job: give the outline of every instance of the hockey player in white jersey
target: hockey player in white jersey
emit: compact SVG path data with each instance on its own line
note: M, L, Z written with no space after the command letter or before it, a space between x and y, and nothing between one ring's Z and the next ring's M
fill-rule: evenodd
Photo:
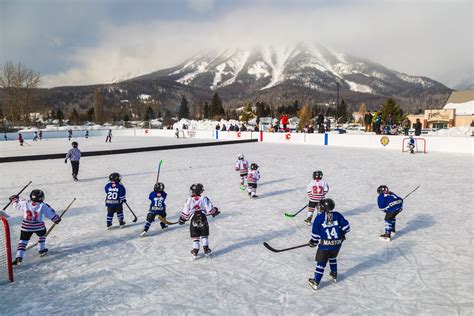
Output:
M200 241L202 241L203 249L206 256L209 256L211 252L208 239L209 235L209 227L207 219L208 214L214 217L220 213L217 207L214 207L208 197L202 195L204 188L201 183L191 185L190 190L190 196L186 201L179 220L179 224L182 225L188 220L190 220L190 235L193 240L193 248L191 251L193 258L196 259L200 248Z
M256 198L258 197L256 193L257 187L257 183L260 179L260 173L258 170L259 166L255 163L250 164L250 171L247 177L248 189L248 195L252 198Z
M45 224L43 221L43 216L51 220L56 224L57 224L62 220L49 205L43 202L45 196L43 190L36 189L30 192L30 200L20 200L18 195L11 196L12 205L15 210L23 211L23 219L21 227L20 240L18 245L16 258L12 264L16 266L22 262L25 253L26 247L34 232L38 237L38 250L41 257L46 254L48 250L45 246L46 238L46 229Z
M328 183L323 179L323 172L319 170L313 172L313 178L307 186L307 194L309 198L307 218L305 219L305 223L309 226L311 225L313 216L314 210L317 209L317 214L320 214L319 204L322 199L324 199L329 189Z
M234 169L240 173L240 190L244 191L245 189L245 180L248 174L249 162L244 158L244 154L243 153L239 153L237 158L238 158Z

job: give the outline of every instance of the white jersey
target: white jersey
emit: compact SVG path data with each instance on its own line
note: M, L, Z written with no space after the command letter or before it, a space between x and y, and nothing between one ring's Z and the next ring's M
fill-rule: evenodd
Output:
M54 221L59 218L54 211L48 204L40 202L40 203L27 200L22 200L18 201L14 201L12 204L14 209L18 210L23 211L23 221L21 227L21 231L33 232L40 231L45 229L45 225L43 221L43 216Z
M244 159L236 161L235 170L240 172L241 175L247 175L248 173L249 164L248 160Z
M181 217L187 220L192 219L193 215L194 217L195 212L201 212L205 214L206 215L210 215L211 211L214 207L211 201L205 196L192 196L187 199L183 208L181 215Z
M324 179L320 179L320 180L315 179L310 181L307 187L307 193L310 200L311 201L315 202L325 198L325 196L329 190L329 188L328 184Z
M247 177L247 183L257 183L260 178L260 174L258 170L250 170L250 171Z

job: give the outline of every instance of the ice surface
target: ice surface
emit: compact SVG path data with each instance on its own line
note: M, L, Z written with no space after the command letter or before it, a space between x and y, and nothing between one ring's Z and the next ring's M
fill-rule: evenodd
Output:
M41 259L35 250L29 250L22 265L15 269L15 283L0 285L1 313L6 315L31 314L136 314L151 313L157 315L307 315L311 314L376 315L398 314L470 315L474 311L473 254L473 171L472 156L437 153L410 155L395 151L361 150L350 148L250 143L238 145L173 150L100 157L87 157L82 160L78 184L72 181L69 166L62 159L0 164L0 203L6 204L9 197L32 179L31 189L40 188L45 191L47 202L59 212L76 196L77 201L47 239L49 254ZM339 278L337 283L330 282L327 271L320 288L315 293L306 282L314 273L314 249L306 248L280 253L271 253L261 245L265 240L276 249L301 244L310 240L310 228L303 224L304 212L292 219L282 216L285 212L297 210L307 202L305 188L313 171L321 169L330 186L329 196L335 200L337 209L349 220L352 228L338 256ZM190 252L189 223L162 231L155 222L146 237L140 237L148 206L147 198L156 179L157 162L164 159L160 177L168 193L168 219L176 220L193 181L203 183L208 196L222 212L218 217L210 218L210 246L215 256L192 262ZM106 231L103 187L109 173L119 171L127 190L127 200L140 219L132 225L130 213L125 211L128 227ZM376 207L376 187L384 183L402 197L418 184L422 187L405 201L404 211L398 217L397 234L392 242L381 242L377 236L383 232L383 215ZM251 200L239 188L239 176L233 169L237 155L242 151L250 161L259 163L262 179L257 190L260 199ZM21 215L9 209L13 248L19 240ZM136 146L146 145L149 139L132 137ZM63 151L68 142L64 141L58 150Z

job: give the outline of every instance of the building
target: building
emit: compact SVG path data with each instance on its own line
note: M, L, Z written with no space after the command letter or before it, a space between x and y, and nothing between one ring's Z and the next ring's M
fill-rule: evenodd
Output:
M421 120L423 128L446 128L464 126L474 126L474 90L466 90L464 91L456 91L452 92L443 109L437 109L425 110L424 114L414 115L407 115L413 126L417 119Z

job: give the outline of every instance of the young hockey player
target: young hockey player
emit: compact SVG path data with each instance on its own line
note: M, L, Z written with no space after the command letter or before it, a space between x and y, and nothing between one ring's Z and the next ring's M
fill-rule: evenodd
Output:
M38 133L36 130L34 133L33 141L38 141L38 137L39 139L38 134Z
M202 196L204 189L201 183L191 185L190 190L190 196L186 201L179 220L179 224L183 226L187 220L191 220L190 227L190 235L193 240L193 248L191 252L193 259L196 259L200 248L200 241L202 241L204 252L206 256L210 256L211 250L208 245L209 227L207 219L208 214L215 218L219 213L218 208L214 206L207 196Z
M407 145L409 150L410 150L410 153L413 154L415 153L415 148L416 146L415 141L412 135L409 136L409 141Z
M260 178L260 174L258 170L258 166L259 167L256 163L252 163L250 166L250 172L249 172L247 177L248 191L248 195L252 198L257 198L256 192L257 188L257 182L258 182Z
M23 146L24 141L23 137L21 133L19 133L18 136L18 140L20 144L20 146Z
M319 201L320 203L321 214L317 215L313 223L312 230L312 236L309 242L309 247L316 247L319 243L319 246L315 257L316 265L314 277L309 279L309 285L315 290L317 289L323 276L325 267L328 261L330 266L330 276L336 283L337 275L337 259L338 254L346 235L350 230L349 222L338 212L334 212L335 204L332 199L323 199Z
M124 186L120 183L121 179L121 175L115 172L111 174L110 173L109 178L110 182L106 184L105 189L106 197L105 204L107 208L107 219L106 217L107 228L111 228L114 213L117 213L117 219L118 217L120 227L124 227L125 224L123 212L123 203L126 203L126 190Z
M305 223L310 227L313 216L314 210L318 209L317 213L319 214L319 202L326 197L325 196L329 190L328 184L323 178L323 172L318 170L313 172L313 180L311 180L307 186L307 193L309 198L307 218L305 219Z
M391 234L395 235L396 217L403 209L403 199L390 191L386 185L380 185L377 190L378 196L377 202L380 209L385 212L385 233L379 236L381 240L391 241Z
M112 136L112 131L113 130L109 129L105 142L111 142Z
M67 160L70 159L71 163L72 170L72 174L74 181L78 181L77 174L78 176L79 167L79 163L81 156L81 152L78 148L78 143L74 141L74 142L71 143L72 147L68 152L66 155L64 163L65 162L67 165Z
M159 182L154 185L154 190L149 195L149 200L151 201L145 224L144 229L140 236L145 236L151 225L155 221L155 217L159 216L165 219L167 215L166 212L166 206L165 202L167 194L164 190L165 188L164 183ZM166 224L160 221L160 225L163 230L168 227Z
M56 224L60 223L61 219L49 205L43 202L45 197L44 191L37 189L31 191L30 196L30 200L20 200L18 195L11 196L10 199L15 210L23 211L23 219L21 227L20 239L18 245L16 258L12 263L14 266L19 265L22 261L25 253L26 247L34 232L38 237L38 250L40 256L44 256L49 250L45 247L46 237L46 229L43 220L43 216L51 220Z
M243 191L245 190L245 180L248 174L249 162L244 158L244 154L243 153L239 153L237 158L238 158L234 169L240 173L240 190Z
M72 129L69 129L68 132L68 140L71 140L73 132L72 133Z

